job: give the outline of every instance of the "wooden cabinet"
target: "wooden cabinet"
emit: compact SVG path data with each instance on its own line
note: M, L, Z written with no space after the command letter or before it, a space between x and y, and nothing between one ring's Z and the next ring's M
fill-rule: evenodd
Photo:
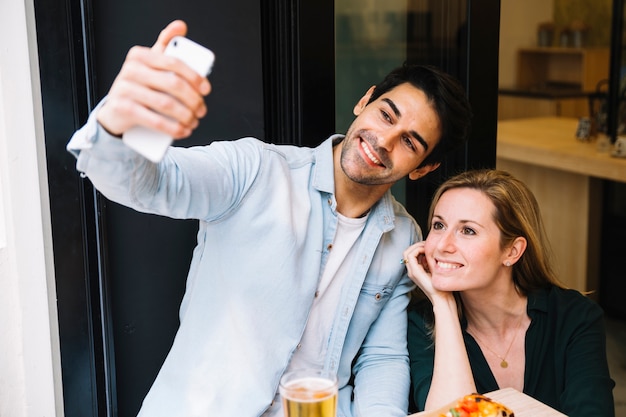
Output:
M599 82L608 79L610 59L610 48L572 48L536 47L519 49L518 53L516 85L510 88L501 88L499 96L499 119L505 119L525 117L550 116L579 117L590 116L589 93L595 92Z

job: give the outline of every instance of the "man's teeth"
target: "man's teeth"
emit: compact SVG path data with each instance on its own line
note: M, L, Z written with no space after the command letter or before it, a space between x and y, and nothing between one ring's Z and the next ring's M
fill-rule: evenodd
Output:
M459 268L459 265L457 264L448 263L444 262L438 262L438 267L442 269L455 269Z
M377 165L382 165L380 161L373 155L368 147L363 143L362 146L362 148L371 161Z

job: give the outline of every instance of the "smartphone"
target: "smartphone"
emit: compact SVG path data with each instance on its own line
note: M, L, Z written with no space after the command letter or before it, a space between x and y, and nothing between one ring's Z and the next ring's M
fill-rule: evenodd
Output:
M135 126L124 133L122 139L125 144L155 163L161 161L173 139L167 134L141 126ZM208 76L212 69L215 58L214 53L205 47L185 37L177 36L172 39L167 46L164 52L167 55L173 56L181 60L202 76Z

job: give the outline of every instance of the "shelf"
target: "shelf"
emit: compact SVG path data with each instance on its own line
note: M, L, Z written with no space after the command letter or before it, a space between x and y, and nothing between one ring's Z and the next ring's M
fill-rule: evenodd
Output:
M499 120L524 117L553 116L578 117L590 117L590 98L595 96L599 82L608 78L610 58L609 48L573 48L551 47L534 47L530 48L521 48L518 53L516 85L509 88L501 88L499 92Z
M518 53L517 87L521 89L534 90L546 89L553 83L565 83L577 85L584 91L594 91L601 80L608 79L610 57L609 48L521 48Z
M579 55L595 51L603 51L608 50L608 48L602 47L587 47L583 48L563 47L525 47L518 50L523 53L545 54L548 55Z
M531 89L509 88L499 88L499 94L502 95L533 98L558 99L577 98L588 98L594 96L596 92L587 91L583 91L578 87L548 87L544 89Z

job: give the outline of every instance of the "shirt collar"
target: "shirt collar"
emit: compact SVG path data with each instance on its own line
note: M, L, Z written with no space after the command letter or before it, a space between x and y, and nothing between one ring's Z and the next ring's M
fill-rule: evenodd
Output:
M343 135L333 135L327 139L314 149L315 163L313 177L313 187L322 192L333 194L334 192L334 178L333 155L333 140L343 138Z
M541 289L529 292L527 296L527 310L530 316L532 315L532 311L535 310L546 313L548 310L548 290L544 289Z

